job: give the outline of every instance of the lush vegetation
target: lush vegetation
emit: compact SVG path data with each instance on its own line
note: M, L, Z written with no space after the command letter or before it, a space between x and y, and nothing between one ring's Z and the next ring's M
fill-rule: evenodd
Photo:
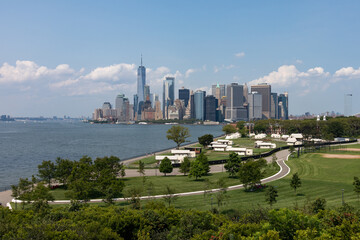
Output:
M254 131L257 133L263 132L264 133L270 133L273 131L279 131L287 134L296 133L302 133L306 137L310 137L308 136L319 138L331 140L335 137L360 137L360 118L354 117L338 117L336 118L328 118L327 121L316 121L316 119L300 120L260 120L255 122Z
M188 128L180 125L175 125L177 126L172 126L171 128L167 130L167 134L166 136L168 140L172 140L177 144L177 148L178 150L180 146L183 142L184 143L188 141L186 139L190 137L189 130Z
M112 206L106 208L75 203L67 207L37 211L32 210L12 211L0 207L0 236L4 239L356 239L360 237L360 213L347 205L334 209L325 210L317 209L314 201L303 208L298 209L277 209L271 210L258 208L240 212L236 211L220 214L215 211L183 210L167 207L162 203L150 201L141 210Z

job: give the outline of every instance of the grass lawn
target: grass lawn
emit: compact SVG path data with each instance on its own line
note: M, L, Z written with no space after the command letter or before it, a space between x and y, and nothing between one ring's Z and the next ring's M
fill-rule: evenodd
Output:
M203 190L205 189L206 179L212 183L211 188L218 188L214 183L221 178L226 178L226 185L229 186L241 184L238 178L230 178L227 172L223 172L219 173L210 174L197 180L182 175L174 176L154 176L146 177L145 183L143 183L143 178L141 177L123 178L125 185L123 192L126 193L127 189L134 187L143 187L143 195L155 195L164 194L167 185L173 188L176 193ZM58 188L50 191L56 200L68 199L65 195L66 190L62 188ZM266 168L266 177L273 175L279 171L279 167L269 164ZM154 188L150 188L151 184Z
M319 197L326 199L326 205L329 207L340 206L342 203L342 189L344 189L344 198L345 202L359 209L360 205L357 199L357 195L354 193L352 184L354 175L360 177L360 159L334 159L324 158L319 154L307 154L303 155L299 158L291 158L287 163L291 169L290 174L284 178L268 184L275 186L278 191L277 203L272 206L275 208L288 207L292 207L297 204L300 208L309 201L312 201ZM243 190L234 190L227 193L229 198L226 205L220 207L220 210L226 211L232 209L237 209L237 210L269 206L265 201L265 192L246 192ZM205 210L211 208L211 197L204 198L203 196L189 196L180 198L174 203L177 208L189 209L189 208ZM297 191L296 196L294 191L290 186L290 181L293 173L298 172L302 182L302 186ZM215 196L212 201L215 202Z

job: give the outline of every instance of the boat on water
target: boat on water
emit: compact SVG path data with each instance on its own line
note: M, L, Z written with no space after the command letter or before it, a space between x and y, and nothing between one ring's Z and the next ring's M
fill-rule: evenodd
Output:
M145 122L140 122L137 124L142 125L147 125L149 123Z

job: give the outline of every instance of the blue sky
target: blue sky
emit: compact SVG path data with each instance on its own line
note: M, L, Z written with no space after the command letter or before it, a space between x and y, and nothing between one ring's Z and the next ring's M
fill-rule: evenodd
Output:
M352 92L352 113L359 113L360 75L360 14L360 1L126 1L12 1L0 1L0 114L9 114L13 116L91 116L93 109L101 106L104 101L113 102L117 93L124 93L131 99L136 90L136 71L142 53L147 72L147 82L154 93L161 94L162 80L167 76L176 76L176 88L183 86L193 89L209 90L212 84L233 82L253 84L267 82L272 85L273 92L289 92L290 114L301 114L305 112L320 113L333 110L339 112L344 112L344 94Z

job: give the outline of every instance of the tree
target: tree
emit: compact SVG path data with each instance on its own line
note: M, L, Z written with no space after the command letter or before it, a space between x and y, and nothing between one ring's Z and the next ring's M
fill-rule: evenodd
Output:
M120 175L122 178L125 177L126 173L125 168L125 166L122 162L121 164Z
M256 161L252 159L248 159L247 161L243 162L240 166L240 168L238 174L240 181L243 183L246 190L254 188L256 184L260 184L261 180L264 176L265 172L263 169L266 165L266 160L264 159L260 159Z
M265 200L269 203L269 204L271 208L273 204L277 202L276 198L278 197L278 193L276 189L274 189L276 188L270 185L267 190L265 194L266 198Z
M358 199L358 203L359 203L360 187L360 179L358 177L354 177L354 181L353 183L354 187L354 191L357 195Z
M168 159L170 158L165 157L161 162L159 167L159 171L163 173L164 173L165 177L167 173L171 173L173 171L173 167L170 160Z
M326 200L323 198L318 198L311 204L312 206L312 210L314 213L318 213L321 210L325 210L326 204Z
M241 163L241 159L240 159L238 154L234 152L233 152L229 154L229 158L227 160L226 165L225 163L224 167L231 177L236 176L240 168Z
M290 184L290 185L294 190L296 194L296 192L297 188L301 187L301 179L299 177L297 172L294 174L293 174Z
M144 162L143 162L140 160L139 159L138 166L138 170L136 170L140 173L139 174L144 176L145 174L145 166Z
M189 173L189 177L195 177L196 180L200 177L208 174L210 170L210 167L207 158L204 154L205 153L202 153L197 156L196 160L191 163L190 171Z
M141 207L141 203L140 198L143 191L144 190L140 187L138 186L134 186L130 188L125 192L125 196L129 197L132 208L136 209L140 209Z
M185 175L190 171L190 167L191 165L190 161L188 157L185 157L183 161L180 165L179 171Z
M68 177L70 176L74 165L74 162L70 160L66 159L57 158L56 161L56 165L55 178L61 183L65 186L66 186Z
M175 201L178 197L175 193L175 190L170 187L171 186L166 185L165 194L165 196L163 198L166 203L168 203L168 204L170 208L171 203Z
M198 138L199 143L205 148L212 142L213 142L213 135L211 134L206 134Z
M190 137L189 130L188 128L180 125L176 126L172 126L167 132L167 136L166 136L168 140L172 140L177 144L177 148L178 150L180 146L183 142L184 143L188 141L186 139Z
M228 197L226 194L227 193L226 180L225 178L221 178L216 182L216 186L220 189L216 192L215 196L217 203L218 207L222 206L226 201Z
M48 188L44 186L44 184L39 182L31 194L31 200L33 201L32 206L35 212L45 212L50 209L50 207L48 203L50 201L54 201L54 198L52 194L50 193Z
M225 125L222 129L222 130L225 134L229 134L234 133L236 132L236 128L232 125L228 124L229 125Z
M51 185L51 179L55 177L55 164L49 160L50 161L43 161L42 164L38 165L38 175L41 179L42 180L47 182L50 189Z

